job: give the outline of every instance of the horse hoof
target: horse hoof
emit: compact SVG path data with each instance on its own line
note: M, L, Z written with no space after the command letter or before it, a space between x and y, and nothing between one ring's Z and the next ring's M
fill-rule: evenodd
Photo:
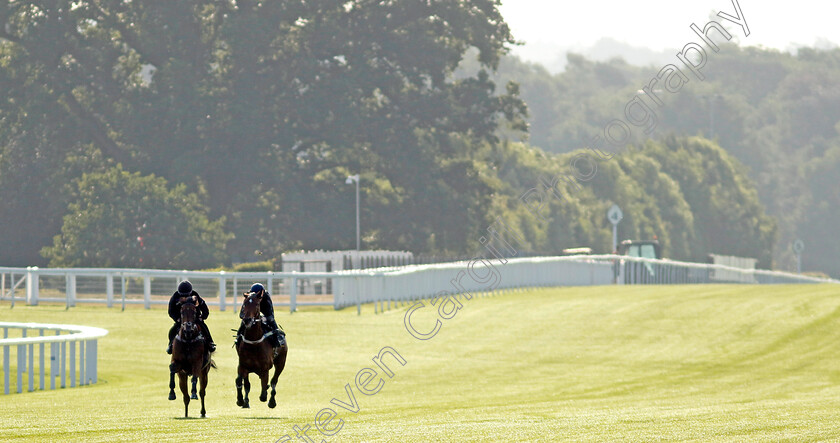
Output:
M247 404L243 404L242 407L243 409L247 409L251 407Z
M192 394L190 398L193 400L198 400L199 398L197 394Z
M262 402L266 402L267 400L267 395L264 394L259 397L259 400Z
M269 401L268 406L268 407L273 409L274 408L276 407L276 402L274 398L273 398Z
M176 394L174 392L170 392L168 398L168 400L175 400L176 398Z
M237 400L236 405L242 407L244 406L244 401L242 400Z
M201 418L206 418L206 416L203 412L201 415Z

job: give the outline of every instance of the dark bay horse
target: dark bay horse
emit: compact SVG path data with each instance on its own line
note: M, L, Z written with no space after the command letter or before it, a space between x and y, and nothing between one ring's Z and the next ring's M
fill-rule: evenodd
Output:
M270 369L274 366L274 373L271 382L271 397L268 405L270 409L276 406L275 398L277 381L284 368L288 349L285 343L274 351L261 321L260 306L262 299L259 294L246 294L240 313L245 329L243 334L237 338L237 344L236 348L239 360L236 382L237 392L237 405L243 408L249 408L249 402L248 395L250 390L249 373L256 373L261 379L261 388L260 401L265 402L267 398L268 378ZM243 384L245 390L244 399L242 392Z
M201 417L205 417L205 392L208 381L208 374L211 367L216 367L212 359L206 339L201 334L201 330L198 324L197 302L194 297L185 297L178 302L180 306L181 326L174 340L170 368L170 389L169 400L175 400L175 388L174 376L177 372L185 408L185 417L188 417L188 409L190 398L187 385L187 377L192 376L193 399L195 398L196 378L200 381Z

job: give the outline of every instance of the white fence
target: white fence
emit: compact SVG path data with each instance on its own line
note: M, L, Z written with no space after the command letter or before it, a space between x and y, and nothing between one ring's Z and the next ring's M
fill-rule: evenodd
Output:
M97 382L97 339L106 335L107 331L100 328L70 325L0 322L3 333L0 345L3 349L4 394L10 394L10 373L16 372L16 392L21 393L26 385L29 391L35 390L35 373L38 372L38 389L45 390L47 374L49 378L49 389L56 389L56 378L59 378L59 387L63 388L67 386L74 387L78 384L85 385ZM17 354L14 372L11 363L11 353ZM9 330L19 333L20 337L9 338ZM24 374L28 375L28 384L24 379ZM49 345L49 356L47 353L45 345ZM36 348L38 357L36 366Z
M823 279L782 272L733 268L727 266L648 259L611 255L518 258L506 260L477 260L461 262L333 272L256 272L240 273L130 269L66 269L0 268L0 301L21 302L33 305L43 302L59 302L71 307L81 303L103 303L109 306L143 305L147 309L156 304L165 305L181 279L189 279L208 304L225 311L229 305L237 313L241 295L254 282L260 282L268 287L276 306L288 306L292 313L300 306L331 306L336 309L364 303L377 303L377 310L395 302L404 302L438 296L442 293L480 293L528 287L625 284L753 283L838 283L838 280Z

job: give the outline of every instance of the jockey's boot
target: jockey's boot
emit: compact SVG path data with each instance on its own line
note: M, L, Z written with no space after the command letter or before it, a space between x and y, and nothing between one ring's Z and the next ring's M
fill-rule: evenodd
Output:
M166 353L170 355L172 354L173 341L177 333L180 326L177 322L169 329L168 336L169 340L168 345L166 349Z
M272 335L270 336L270 340L273 348L277 348L282 346L280 331L276 329Z
M209 328L203 321L200 323L203 334L206 335L208 343L209 352L215 352L216 348L216 344L214 342L209 330Z
M280 330L273 316L269 316L265 318L267 319L266 323L268 327L273 333L269 338L271 342L273 348L277 348L283 346L285 343L285 331Z

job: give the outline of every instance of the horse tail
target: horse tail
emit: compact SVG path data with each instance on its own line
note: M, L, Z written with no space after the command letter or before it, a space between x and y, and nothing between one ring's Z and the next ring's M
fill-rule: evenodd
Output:
M217 369L217 366L215 362L212 358L213 357L209 357L206 362L205 366L203 367L208 370L211 368L216 369Z

